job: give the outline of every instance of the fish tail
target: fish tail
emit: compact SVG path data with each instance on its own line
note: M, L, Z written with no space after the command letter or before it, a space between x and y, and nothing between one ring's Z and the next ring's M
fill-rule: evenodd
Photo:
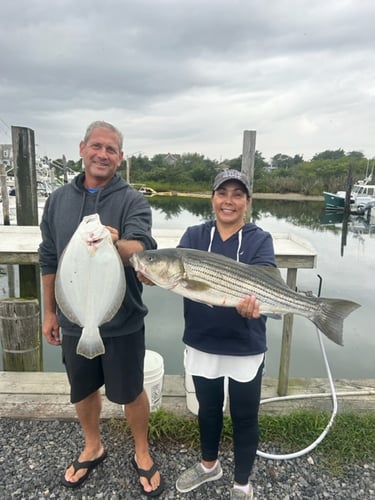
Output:
M88 359L92 359L96 357L105 353L105 348L101 337L100 332L98 327L94 327L89 330L84 327L79 341L77 346L76 353L85 357Z
M318 305L316 312L312 318L313 323L318 327L321 332L338 345L343 345L343 323L345 318L353 311L360 307L360 305L351 301L339 299L333 299L322 298L317 299Z

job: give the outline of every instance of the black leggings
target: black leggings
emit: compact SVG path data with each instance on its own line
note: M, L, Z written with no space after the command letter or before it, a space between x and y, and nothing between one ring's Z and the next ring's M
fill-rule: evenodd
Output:
M238 382L229 378L229 391L230 411L233 427L234 459L235 466L234 475L234 481L243 485L248 483L249 478L256 455L259 438L258 413L260 400L263 365L262 363L255 378L249 382ZM207 379L203 377L193 376L196 394L199 405L198 418L200 433L202 459L206 461L213 461L217 459L223 422L224 384L224 377L213 379Z

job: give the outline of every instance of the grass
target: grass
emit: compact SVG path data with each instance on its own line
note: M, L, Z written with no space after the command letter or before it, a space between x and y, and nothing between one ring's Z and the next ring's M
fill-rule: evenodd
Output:
M375 413L341 413L336 416L333 425L324 439L312 452L320 457L327 468L339 473L342 466L355 463L364 465L375 460ZM281 453L290 453L303 449L315 441L325 428L330 418L330 413L307 411L298 411L285 415L272 416L268 415L261 415L259 420L260 426L260 444L258 448L262 449L262 444L271 443L279 448ZM162 443L166 446L171 445L182 445L189 448L199 448L199 434L196 418L188 416L178 416L162 408L150 415L149 436L151 443ZM229 417L225 415L222 437L222 447L231 446L232 440L232 425ZM130 430L125 420L111 420L110 425L113 432L124 432L130 436Z

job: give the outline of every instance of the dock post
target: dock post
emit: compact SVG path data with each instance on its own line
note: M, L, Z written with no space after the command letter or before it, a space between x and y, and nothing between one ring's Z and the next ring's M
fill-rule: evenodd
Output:
M2 200L3 208L3 221L4 225L10 225L9 198L6 181L6 176L7 178L6 172L5 165L4 165L0 163L0 186L1 190L0 192L0 196Z
M288 391L289 373L290 358L292 341L293 323L294 315L289 313L284 315L283 324L283 329L280 362L278 383L278 387L277 391L279 396L286 396ZM297 271L296 268L288 268L286 281L289 287L294 291L296 287Z
M0 339L2 350L4 371L42 371L42 355L40 337L39 333L40 329L39 308L37 299L29 300L11 298L0 300Z
M34 131L24 127L16 127L12 126L12 138L16 194L16 203L17 225L28 226L34 226L38 225L38 208L37 204L36 171L35 146ZM40 284L39 269L36 265L19 265L20 283L20 297L39 297Z
M1 190L0 192L2 201L3 209L3 223L6 227L10 225L9 195L6 181L7 177L5 165L0 164L0 182ZM15 277L14 266L9 264L6 266L7 270L8 282L9 294L13 295L15 291Z
M36 165L35 144L34 131L28 128L12 126L12 140L16 195L16 207L17 225L26 226L38 226L38 215ZM20 291L19 295L25 299L36 299L40 302L41 298L40 275L39 266L31 264L19 265L19 281ZM42 335L38 314L38 347L38 351L33 355L29 354L33 360L39 357L39 361L38 368L42 363ZM18 299L13 299L16 305ZM36 344L31 348L34 350Z
M241 171L248 177L250 186L250 192L252 195L253 189L254 174L255 162L255 153L256 135L256 131L252 130L245 130L243 134L243 147L242 156ZM246 216L246 220L249 221L251 217L251 207L252 203L250 203L248 209Z

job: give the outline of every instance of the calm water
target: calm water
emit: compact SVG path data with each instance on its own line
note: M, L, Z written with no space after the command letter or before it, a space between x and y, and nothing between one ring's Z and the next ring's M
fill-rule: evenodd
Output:
M323 279L321 296L347 298L359 303L363 306L353 313L344 322L344 347L340 347L324 338L324 343L333 376L337 378L375 378L374 364L375 344L374 321L375 297L374 289L375 267L375 219L372 228L364 219L350 218L345 245L343 244L342 223L324 215L323 203L315 202L254 200L252 218L259 226L272 233L292 233L309 241L317 251L317 268L307 270L299 270L297 276L297 289L318 294L319 281L318 274ZM147 348L159 352L164 358L165 372L169 374L183 374L182 313L182 297L156 287L145 287L144 300L150 309L146 321ZM295 316L294 323L290 376L311 377L325 377L325 371L314 325L307 319ZM183 228L207 220L212 216L209 200L202 199L150 198L155 228ZM268 324L268 351L266 361L266 376L278 376L279 367L282 321L269 319ZM44 345L44 366L46 371L64 371L60 358L60 349ZM0 298L5 281L0 275Z

